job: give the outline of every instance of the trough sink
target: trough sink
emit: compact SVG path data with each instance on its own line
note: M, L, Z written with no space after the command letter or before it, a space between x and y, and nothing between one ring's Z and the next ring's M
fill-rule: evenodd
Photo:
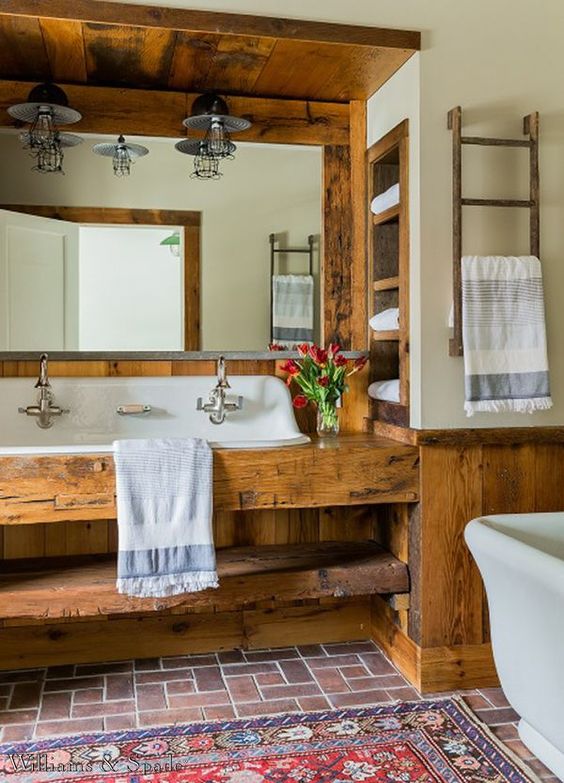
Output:
M229 399L243 396L243 409L226 414L226 420L218 425L211 423L207 413L196 410L197 399L201 396L206 403L210 391L218 381L215 376L183 376L177 377L61 378L55 378L51 381L56 404L71 411L57 418L50 429L41 430L33 418L18 413L18 408L35 402L36 392L33 378L0 379L0 456L33 454L99 453L112 451L112 442L117 439L139 438L196 437L206 439L213 448L274 448L308 443L310 439L299 431L294 415L289 391L283 381L273 376L230 376ZM133 404L148 405L151 412L136 415L118 415L117 407Z

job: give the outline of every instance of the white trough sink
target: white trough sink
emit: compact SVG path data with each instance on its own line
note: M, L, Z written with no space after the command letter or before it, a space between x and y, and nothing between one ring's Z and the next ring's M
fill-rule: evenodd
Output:
M215 376L183 376L178 377L62 378L53 378L51 382L56 404L70 412L54 419L53 427L43 430L38 427L35 418L18 413L18 408L35 403L36 397L33 378L0 379L0 455L88 453L111 452L113 440L133 438L197 437L207 439L213 448L268 448L299 445L309 442L310 438L300 432L295 419L289 392L283 381L272 376L230 376L228 400L243 396L243 409L228 413L225 421L219 425L212 424L207 413L196 410L197 397L202 397L205 403L217 380ZM132 404L150 405L152 411L139 415L118 415L117 407Z

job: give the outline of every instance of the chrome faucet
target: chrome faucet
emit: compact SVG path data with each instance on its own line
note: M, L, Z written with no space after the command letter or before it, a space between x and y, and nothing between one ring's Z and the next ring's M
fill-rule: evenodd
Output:
M40 365L39 376L35 386L38 391L36 404L25 407L19 407L17 412L30 416L36 417L36 422L39 427L43 429L51 428L53 422L53 418L70 412L69 410L61 408L55 404L53 392L50 383L48 375L48 355L44 352L40 357Z
M226 376L225 361L224 357L220 356L217 365L217 385L210 391L208 402L204 404L202 397L198 398L196 408L209 414L210 421L214 424L222 424L225 420L227 413L242 409L243 405L243 396L238 396L236 402L227 402L227 390L231 388Z

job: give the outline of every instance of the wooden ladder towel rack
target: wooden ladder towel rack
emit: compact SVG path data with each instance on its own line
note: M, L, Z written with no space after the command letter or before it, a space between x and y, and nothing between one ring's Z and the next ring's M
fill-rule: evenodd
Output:
M452 182L453 204L453 336L450 341L449 352L451 356L463 356L462 331L462 278L461 269L462 247L462 206L483 206L529 208L530 212L530 254L539 257L540 249L539 226L539 175L538 152L539 115L536 111L523 118L523 132L529 138L519 139L504 139L484 137L471 137L462 135L462 108L458 106L448 111L448 127L452 132ZM529 200L462 198L462 145L471 145L528 148L530 156L529 181Z

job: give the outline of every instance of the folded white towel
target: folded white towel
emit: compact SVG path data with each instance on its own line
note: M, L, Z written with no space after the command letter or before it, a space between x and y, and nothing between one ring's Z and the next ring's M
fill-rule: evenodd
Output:
M370 384L368 388L368 394L372 399L398 403L400 402L400 394L399 379L376 381Z
M464 256L462 260L463 336L465 379L465 411L469 417L476 412L532 412L551 408L545 325L542 273L539 259L533 256L515 257L493 256Z
M389 308L379 313L375 314L369 321L369 325L373 331L393 331L399 329L399 308Z
M141 597L161 597L199 591L218 586L212 528L212 452L206 441L199 439L118 440L114 444L114 459L116 467L117 507L119 543L117 588L120 593Z
M379 214L396 205L399 204L400 198L399 184L395 184L387 190L374 198L371 203L371 211L375 214Z

